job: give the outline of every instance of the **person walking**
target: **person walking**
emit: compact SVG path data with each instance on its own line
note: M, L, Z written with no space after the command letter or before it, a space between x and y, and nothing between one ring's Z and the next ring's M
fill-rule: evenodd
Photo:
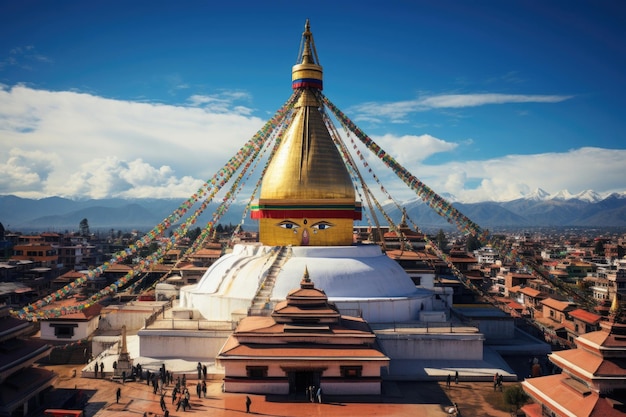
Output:
M100 372L101 378L104 378L104 364L102 361L99 366L100 366Z
M176 400L178 391L178 387L176 385L172 391L172 405L174 405Z
M452 375L448 374L446 380L446 384L447 388L450 388L451 384L451 376Z
M202 390L202 385L199 381L196 386L196 392L199 399L201 398Z
M116 391L116 403L119 403L119 401L121 397L121 387L118 387Z
M198 361L197 368L197 374L198 378L196 379L200 380L202 377L202 364L199 362Z
M162 393L160 399L160 404L162 411L165 411L166 409L165 397L165 393Z
M246 413L249 413L250 411L250 407L252 402L249 396L246 396L246 403L245 401L246 407Z
M455 384L458 384L459 380L459 376L458 371L455 371Z
M203 395L204 398L208 398L206 396L207 392L207 388L206 381L203 381L202 384L201 388Z
M316 393L318 403L322 403L322 389L320 385L317 390L317 395Z

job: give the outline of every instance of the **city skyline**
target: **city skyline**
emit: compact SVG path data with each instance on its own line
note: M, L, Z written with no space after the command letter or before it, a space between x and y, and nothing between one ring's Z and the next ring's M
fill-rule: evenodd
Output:
M282 1L267 3L238 1L223 5L191 0L181 5L163 1L62 2L26 1L19 3L2 0L0 6L0 135L0 193L35 198L55 195L76 198L141 197L186 197L194 193L279 109L291 94L290 77L306 18L310 20L319 58L324 70L324 94L386 151L433 190L465 202L514 199L540 188L554 194L567 188L573 195L589 189L602 193L626 191L624 160L626 65L625 29L619 24L626 14L626 6L613 2L436 2L359 2L358 6L320 1L314 9ZM394 175L380 166L376 173L398 199L416 198L404 186L385 183Z

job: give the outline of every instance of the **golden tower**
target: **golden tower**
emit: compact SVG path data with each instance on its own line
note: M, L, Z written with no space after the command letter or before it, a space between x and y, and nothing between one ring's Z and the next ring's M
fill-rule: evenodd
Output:
M319 63L308 19L302 37L302 45L298 62L292 69L292 88L300 92L299 98L294 107L296 114L284 137L263 178L259 200L252 208L251 218L260 220L259 231L260 241L266 245L321 246L343 246L353 244L353 220L361 218L361 206L355 200L354 186L341 156L331 137L320 111L321 105L317 94L323 87L322 68Z

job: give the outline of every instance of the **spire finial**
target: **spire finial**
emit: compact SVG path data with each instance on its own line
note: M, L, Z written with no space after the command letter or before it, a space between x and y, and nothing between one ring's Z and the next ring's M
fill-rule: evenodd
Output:
M292 69L292 89L307 88L313 88L322 90L322 68L319 62L312 33L310 30L309 18L305 23L304 32L303 32L299 51L296 63Z
M303 277L301 281L301 289L310 289L314 288L314 285L310 279L308 269L305 265L305 269Z
M612 303L610 309L610 313L613 315L617 315L620 307L618 296L617 292L615 292L613 298Z

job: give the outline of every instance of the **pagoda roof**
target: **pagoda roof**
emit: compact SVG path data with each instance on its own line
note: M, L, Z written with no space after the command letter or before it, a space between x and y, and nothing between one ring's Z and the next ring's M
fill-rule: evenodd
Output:
M218 358L223 359L236 357L243 358L249 357L279 360L291 358L314 360L341 359L352 358L389 361L389 358L377 349L366 345L321 345L312 343L308 344L304 343L300 344L275 344L271 343L263 344L253 343L239 344L233 336L227 341Z
M537 378L531 378L525 379L522 383L523 389L539 402L545 404L547 407L560 413L559 415L565 415L579 417L613 417L624 416L623 412L613 407L610 398L601 397L597 392L590 390L582 384L572 379L567 374L556 374Z
M604 329L602 329L597 331L586 333L577 337L577 343L580 343L600 349L604 348L615 349L620 349L624 351L624 356L626 356L626 339L624 335L612 333Z

